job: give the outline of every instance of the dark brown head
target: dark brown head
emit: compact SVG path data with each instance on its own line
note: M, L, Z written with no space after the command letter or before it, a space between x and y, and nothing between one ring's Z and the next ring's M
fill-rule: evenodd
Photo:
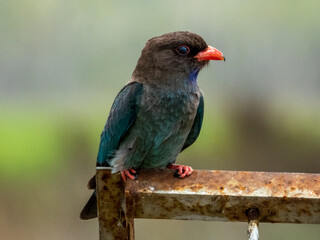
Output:
M190 32L182 31L178 32L169 33L150 39L142 51L141 56L138 61L136 68L133 74L133 80L144 82L153 82L159 84L161 83L168 84L172 83L176 81L181 81L189 78L191 74L197 73L211 60L224 60L222 53L212 47L208 46L201 36Z

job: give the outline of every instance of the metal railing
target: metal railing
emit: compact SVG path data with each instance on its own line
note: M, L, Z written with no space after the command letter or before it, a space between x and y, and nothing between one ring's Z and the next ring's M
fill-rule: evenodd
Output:
M320 224L320 174L288 173L255 172L235 171L195 170L192 175L184 179L173 178L174 170L140 170L138 179L133 181L129 180L124 184L120 174L111 174L110 168L98 168L96 176L97 180L98 213L100 234L100 240L134 240L134 218L163 219L199 220L214 221L233 221L248 222L248 239L253 240L259 239L258 222L285 223L307 223Z

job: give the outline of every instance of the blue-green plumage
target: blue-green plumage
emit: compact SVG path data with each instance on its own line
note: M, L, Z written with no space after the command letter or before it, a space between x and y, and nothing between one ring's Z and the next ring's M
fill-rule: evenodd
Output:
M204 111L204 99L202 94L201 93L199 105L197 110L197 114L194 121L193 125L185 142L181 151L193 144L197 139L200 133L201 128L202 126Z
M198 136L200 131L203 117L203 97L198 87L191 82L186 78L185 83L186 87L180 91L176 91L152 87L147 84L132 82L125 86L117 96L111 109L110 114L103 132L101 136L101 140L97 161L98 166L112 166L115 171L122 171L131 168L164 168L169 164L173 163L180 152L194 142Z
M116 98L111 108L109 116L107 122L101 135L100 144L97 160L97 166L110 166L110 160L114 157L115 153L126 134L134 122L137 116L141 103L141 98L143 90L143 84L135 82L131 82L124 87L119 93Z

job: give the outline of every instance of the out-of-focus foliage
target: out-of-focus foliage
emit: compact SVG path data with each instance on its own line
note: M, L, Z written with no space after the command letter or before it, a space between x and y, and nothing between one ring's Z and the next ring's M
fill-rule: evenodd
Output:
M85 222L78 220L80 210L90 194L86 189L86 182L94 172L95 161L100 135L113 99L121 87L129 80L141 50L150 37L177 30L186 30L198 33L210 44L222 51L227 58L227 62L213 62L199 74L198 82L205 94L205 116L203 128L199 140L179 157L178 161L203 169L315 172L320 170L320 5L320 1L173 1L92 1L30 0L26 1L0 1L0 203L0 225L1 239L97 239L98 231L97 220ZM137 239L222 239L246 239L246 224L160 221L154 229L154 221L141 220L136 223ZM261 224L261 237L267 239L318 239L320 234L319 225L277 225Z

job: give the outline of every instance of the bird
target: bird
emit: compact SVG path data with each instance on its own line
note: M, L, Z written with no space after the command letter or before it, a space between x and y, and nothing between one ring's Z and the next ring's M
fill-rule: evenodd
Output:
M137 179L139 169L147 169L154 168L161 169L168 168L177 170L176 175L180 178L184 178L193 173L192 167L174 164L180 152L192 145L198 137L202 126L204 111L204 99L203 94L198 85L197 80L199 71L208 64L210 60L226 60L220 51L206 43L202 37L197 34L186 31L179 31L165 34L149 39L142 51L132 75L131 80L120 90L113 103L106 124L101 134L100 143L97 159L97 167L102 166L112 167L112 173L120 172L124 181ZM96 190L91 197L80 214L80 219L90 219L97 216ZM88 183L88 189L95 189L95 176Z

